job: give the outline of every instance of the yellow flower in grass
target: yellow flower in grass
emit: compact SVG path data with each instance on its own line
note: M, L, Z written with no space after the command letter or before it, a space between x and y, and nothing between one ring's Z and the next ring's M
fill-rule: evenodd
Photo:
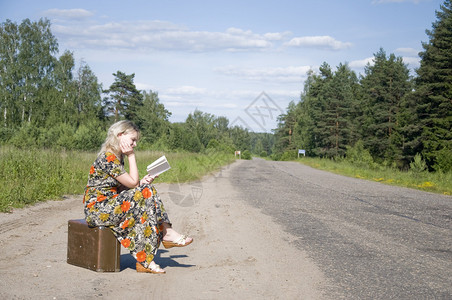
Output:
M374 181L380 182L384 180L384 178L373 178Z
M109 214L107 213L101 213L100 215L100 219L104 222L108 220L109 216Z
M121 205L117 205L114 210L114 214L121 214L122 212Z
M152 228L150 226L146 226L145 231L144 229L144 233L145 237L149 237L152 233Z
M424 182L420 185L418 185L418 187L423 188L430 188L434 186L434 183L430 182Z

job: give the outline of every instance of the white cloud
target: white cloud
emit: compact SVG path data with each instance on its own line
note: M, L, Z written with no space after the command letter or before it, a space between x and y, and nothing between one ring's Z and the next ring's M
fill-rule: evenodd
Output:
M224 75L243 78L248 80L267 81L292 82L300 82L304 76L305 78L307 73L312 67L307 66L292 66L286 67L264 68L247 68L232 66L225 67L217 68L213 70Z
M135 82L135 85L139 91L140 90L148 91L150 90L155 91L156 89L156 87L147 83L145 83Z
M353 45L348 42L342 42L335 39L329 36L306 36L304 37L298 37L292 38L289 42L285 43L286 46L301 47L310 47L326 49L335 50L340 50L349 48Z
M404 63L405 63L412 66L419 66L420 64L420 58L418 57L402 57Z
M182 87L170 88L166 89L165 92L166 94L179 95L201 95L206 94L207 90L204 88L200 88L192 86L180 86Z
M364 58L366 59L352 61L348 64L350 68L364 68L368 64L373 65L374 63L374 57L370 57L368 58Z
M350 68L357 69L362 69L368 65L366 64L374 65L374 57L370 57L362 60L356 60L349 63ZM420 58L418 57L405 56L403 57L402 58L404 63L409 65L411 67L415 67L419 65Z
M397 48L395 51L395 52L404 53L408 55L412 55L414 56L418 55L418 54L420 51L416 49L412 48Z
M241 51L270 49L273 45L272 41L280 40L287 36L288 32L259 34L237 28L230 28L223 32L193 31L185 27L169 22L155 20L151 21L112 22L101 24L92 24L88 22L83 22L67 24L57 19L52 28L58 39L72 48L92 48L105 50L105 48L132 50L140 50L144 52L155 51L166 51L170 50L199 52L204 51Z
M68 19L77 20L84 19L90 17L94 15L94 13L84 9L50 9L43 12L43 15L48 16L46 17L57 18Z

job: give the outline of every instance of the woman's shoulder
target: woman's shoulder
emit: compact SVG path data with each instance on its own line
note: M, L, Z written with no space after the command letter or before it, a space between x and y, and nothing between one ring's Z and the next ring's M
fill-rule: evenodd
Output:
M106 150L108 151L104 151L100 153L99 152L98 159L102 160L106 160L109 163L121 164L121 160L120 159L114 152L110 151Z

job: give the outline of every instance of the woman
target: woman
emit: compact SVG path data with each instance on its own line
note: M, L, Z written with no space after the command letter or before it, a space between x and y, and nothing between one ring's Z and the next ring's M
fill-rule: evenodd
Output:
M137 260L136 271L162 274L166 272L153 261L161 241L165 248L188 246L194 239L178 234L172 227L162 202L157 193L156 189L151 184L155 178L148 175L144 176L140 181L134 152L139 136L139 130L132 122L124 120L114 124L109 128L107 137L96 159L90 169L88 182L85 189L84 204L85 217L88 224L92 226L109 226L121 244L130 251L133 257ZM124 170L124 156L128 157L129 173Z

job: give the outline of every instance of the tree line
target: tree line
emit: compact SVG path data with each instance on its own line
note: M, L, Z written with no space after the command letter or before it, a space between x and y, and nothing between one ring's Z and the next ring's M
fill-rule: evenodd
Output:
M452 171L452 5L450 0L446 0L436 13L437 19L432 25L432 30L426 30L430 42L422 43L423 51L419 53L421 65L415 71L416 75L411 76L408 68L401 58L391 54L387 55L382 47L374 56L373 63L366 66L363 75L357 76L346 63L339 65L334 71L325 61L321 66L318 73L309 72L299 101L290 103L285 114L279 116L278 125L275 131L275 155L293 157L298 149L305 149L308 156L335 158L347 156L347 152L359 149L370 154L375 162L406 169L415 158L420 156L430 170L443 171Z
M35 22L25 19L20 25L8 20L0 25L0 144L24 148L31 147L89 150L97 150L103 142L108 126L119 119L128 119L136 123L141 130L140 149L169 150L178 150L199 152L212 147L226 151L238 150L270 155L273 145L272 134L254 133L240 127L230 127L227 117L219 117L197 110L189 114L185 122L172 123L168 120L171 114L159 100L157 91L139 91L134 84L134 74L126 74L120 71L113 73L114 81L108 89L104 89L87 63L83 61L75 71L74 54L67 50L57 58L59 52L57 39L52 35L50 20L44 19Z

